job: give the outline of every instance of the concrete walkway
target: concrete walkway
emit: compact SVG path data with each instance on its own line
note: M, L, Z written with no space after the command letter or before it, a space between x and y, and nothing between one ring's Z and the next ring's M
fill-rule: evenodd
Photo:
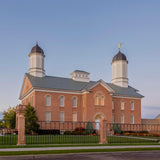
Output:
M140 145L136 146L90 146L74 147L43 147L39 148L41 147L37 148L10 148L0 149L0 152L11 151L39 151L54 150L71 150L86 149L118 149L122 148L120 149L127 148L159 148L160 150L160 145Z

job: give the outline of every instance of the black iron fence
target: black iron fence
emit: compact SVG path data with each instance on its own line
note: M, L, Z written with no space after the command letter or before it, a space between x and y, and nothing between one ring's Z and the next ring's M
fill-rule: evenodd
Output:
M26 142L28 144L70 144L89 143L98 143L99 141L99 123L91 122L74 122L70 121L64 122L54 121L48 122L44 121L40 121L38 122L40 127L35 131L31 133L26 134L26 138L25 136Z
M160 142L160 125L158 124L138 124L125 124L111 123L107 123L106 125L107 135L107 139L108 143L155 143Z
M17 138L18 131L15 129L15 125L13 121L9 120L4 120L6 121L0 120L0 145L15 145L17 144L18 136Z
M74 122L70 121L66 122L53 121L49 122L43 121L38 121L39 127L33 129L31 132L27 126L26 129L25 140L26 144L82 144L97 143L98 145L100 138L100 126L99 122ZM160 125L158 124L147 125L139 124L124 124L108 123L103 127L106 127L107 137L107 141L109 144L118 143L124 144L139 143L152 143L157 144L160 140ZM11 126L9 125L9 121L0 121L0 145L16 145L18 140L18 131Z

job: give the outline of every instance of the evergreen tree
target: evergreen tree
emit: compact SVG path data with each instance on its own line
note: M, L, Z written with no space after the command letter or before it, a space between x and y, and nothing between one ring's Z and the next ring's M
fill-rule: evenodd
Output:
M86 125L86 130L88 134L92 134L94 132L92 123L89 121L88 121Z
M36 111L34 110L34 106L33 108L29 103L26 107L24 114L25 118L25 125L26 133L28 134L32 134L32 132L37 132L37 131L39 128L39 124L37 123L38 121L38 117L36 115Z

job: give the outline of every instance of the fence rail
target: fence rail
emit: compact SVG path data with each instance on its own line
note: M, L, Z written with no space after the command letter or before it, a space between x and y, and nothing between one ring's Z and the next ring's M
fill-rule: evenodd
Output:
M35 131L29 132L26 128L25 140L26 144L78 144L95 143L99 143L100 139L100 126L99 122L77 122L67 121L63 122L55 121L48 122L44 121L38 121L39 127L34 130ZM157 143L160 139L160 125L156 124L149 125L139 124L124 124L108 123L104 123L104 127L106 127L107 137L107 141L109 144L118 143L124 143L122 144L131 143ZM17 144L18 136L18 131L12 127L11 127L5 122L6 123L0 124L0 145L15 145Z

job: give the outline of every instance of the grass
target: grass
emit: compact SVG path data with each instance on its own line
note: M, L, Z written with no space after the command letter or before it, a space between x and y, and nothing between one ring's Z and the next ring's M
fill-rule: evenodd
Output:
M86 135L88 136L82 135L26 135L25 140L27 145L40 144L80 144L99 143L99 136L92 136ZM112 136L108 136L107 139L109 144L120 143L118 144L124 143L122 144L128 143L126 144L139 143L158 143L156 142L151 140L147 140L147 138L143 139L138 139L138 136L137 138L131 137L124 137ZM0 145L5 145L9 144L12 145L16 145L17 143L17 139L18 139L17 135L6 135L4 136L0 136ZM149 136L148 138L150 138Z
M117 149L87 149L71 150L58 150L42 151L15 151L0 152L0 156L5 156L20 155L32 155L47 154L57 154L72 153L82 153L97 152L109 152L124 151L159 151L159 148L155 148L157 147L153 148L131 148L119 149L121 148Z

